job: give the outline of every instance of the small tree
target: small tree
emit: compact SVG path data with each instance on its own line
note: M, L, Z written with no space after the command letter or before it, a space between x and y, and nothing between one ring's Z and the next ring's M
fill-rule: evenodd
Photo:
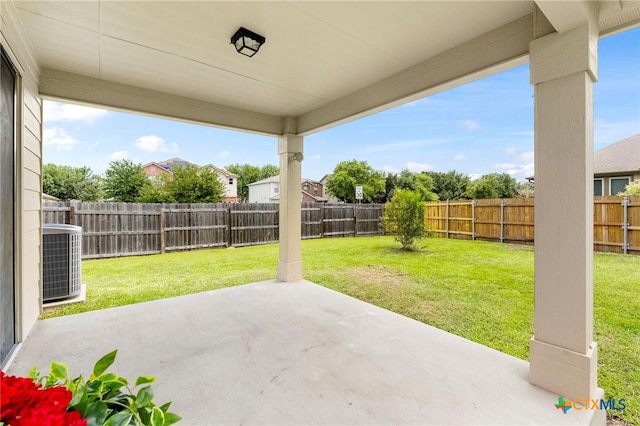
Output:
M396 189L395 193L390 202L386 204L383 220L383 225L386 231L394 235L396 241L400 242L403 250L411 250L415 242L424 237L426 233L424 219L425 206L421 194L410 190L402 189Z
M208 168L201 168L187 164L184 166L176 166L173 171L173 175L165 175L162 177L164 184L164 189L168 195L168 199L176 203L218 203L222 201L224 193L224 184L218 179L217 174Z
M618 194L618 195L625 196L634 196L632 195L640 196L640 181L636 181L629 184L625 186L625 191Z
M356 186L363 186L363 202L372 202L380 196L384 194L386 185L384 176L380 172L376 171L365 161L359 161L355 160L345 161L338 163L326 184L327 191L332 195L346 202L355 202L355 190Z
M61 166L53 164L45 164L43 167L43 192L63 200L96 201L100 200L102 196L102 189L100 177L94 175L89 167L79 167Z
M151 182L145 173L141 164L126 159L122 160L109 162L109 168L105 171L104 188L106 196L118 202L137 202L145 187L151 186Z

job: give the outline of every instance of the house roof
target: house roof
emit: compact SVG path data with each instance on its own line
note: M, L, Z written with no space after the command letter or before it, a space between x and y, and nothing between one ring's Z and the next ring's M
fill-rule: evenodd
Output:
M182 159L178 157L175 157L170 159L158 162L160 166L170 171L173 171L174 166L182 166L189 165L197 167L199 167L198 165L189 161Z
M225 169L220 167L218 167L212 164L208 164L202 167L206 167L211 168L228 177L233 178L237 178L240 176L239 175L232 173Z
M161 164L157 162L151 162L141 166L144 168L145 168L151 165L154 165L170 173L171 173L171 170L167 169L166 167Z
M602 174L640 172L640 133L595 151L594 156L594 174Z
M570 30L596 17L601 35L635 25L640 7L637 2L600 0L592 2L572 1L412 1L392 2L370 1L271 1L206 1L198 2L160 1L132 2L89 0L85 1L2 1L3 11L19 20L20 35L31 48L30 66L40 77L39 93L46 99L63 100L271 135L289 133L308 134L454 87L526 63L536 24L537 36ZM252 59L236 53L229 39L241 25L267 38L265 44ZM537 7L545 15L536 15Z
M272 183L279 183L280 178L279 175L277 175L258 181L257 181L247 185L247 186L251 186L263 184Z

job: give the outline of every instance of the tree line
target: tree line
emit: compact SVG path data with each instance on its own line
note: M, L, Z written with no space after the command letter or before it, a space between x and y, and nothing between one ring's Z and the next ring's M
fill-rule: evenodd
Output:
M76 167L47 164L43 165L43 192L62 200L131 202L148 203L217 203L223 201L225 194L225 184L219 180L216 172L209 168L187 164L183 166L176 165L170 174L160 176L158 180L151 180L146 174L141 164L128 160L111 161L103 176L97 175L88 167ZM238 199L242 202L248 200L248 184L279 174L279 168L274 165L255 166L247 164L231 164L225 169L239 176L237 184Z
M340 200L346 202L355 202L355 186L363 186L363 202L385 203L390 201L397 190L407 190L415 192L422 201L469 199L483 199L529 197L533 197L533 184L527 183L519 183L507 173L496 173L486 174L475 180L455 170L446 172L421 172L415 173L405 169L398 173L375 171L366 161L350 160L338 164L326 184L329 193Z
M89 167L75 167L46 164L43 169L43 192L63 200L135 202L148 203L214 203L223 201L225 187L212 169L188 164L174 167L172 174L162 176L157 180L151 180L145 173L141 164L128 160L111 161L104 176L95 175ZM363 186L363 202L388 203L398 189L414 191L422 201L527 197L533 196L533 185L520 183L506 173L487 174L475 180L455 170L446 172L412 172L406 169L398 173L376 171L365 161L353 160L339 162L326 182L327 193L343 202L355 202L355 186ZM225 166L226 170L237 175L237 195L240 202L248 201L249 184L279 174L279 167L269 164L262 166L238 163Z

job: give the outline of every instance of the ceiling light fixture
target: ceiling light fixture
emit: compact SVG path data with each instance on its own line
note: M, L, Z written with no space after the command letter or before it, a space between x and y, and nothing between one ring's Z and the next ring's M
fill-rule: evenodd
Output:
M231 42L235 47L238 53L251 57L257 53L261 46L266 41L265 37L255 33L241 26L231 38Z

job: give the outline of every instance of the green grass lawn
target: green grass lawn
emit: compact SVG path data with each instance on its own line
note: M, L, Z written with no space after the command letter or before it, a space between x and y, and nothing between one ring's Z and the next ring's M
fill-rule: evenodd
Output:
M438 239L424 240L422 249L412 252L401 252L391 237L357 238L309 240L302 243L306 279L523 359L528 359L528 344L533 332L533 251L531 247L492 243ZM277 265L278 245L266 245L245 248L186 252L161 255L83 261L83 280L87 285L87 302L60 308L43 314L45 318L111 307L242 284L274 278ZM614 413L631 422L640 424L640 256L595 253L595 339L598 343L599 385L605 389L608 398L626 398L627 410Z

